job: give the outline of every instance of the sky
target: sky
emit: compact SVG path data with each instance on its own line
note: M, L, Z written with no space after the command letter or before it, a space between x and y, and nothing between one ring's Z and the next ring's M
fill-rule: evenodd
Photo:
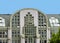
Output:
M60 0L0 0L0 14L12 14L19 10L23 9L24 8L30 8L39 9L37 10L41 11L46 14L60 14Z

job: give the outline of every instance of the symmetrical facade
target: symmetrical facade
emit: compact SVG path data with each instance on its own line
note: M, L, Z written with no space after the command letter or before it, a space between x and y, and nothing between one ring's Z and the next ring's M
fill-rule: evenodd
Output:
M58 28L60 25L60 20L59 22L60 18L60 17L56 17L59 15L60 16L58 13L57 16L53 15L45 14L40 11L39 11L35 9L29 8L27 8L25 9L20 10L14 14L1 14L0 17L0 43L48 43L50 38L51 38L51 34L54 33L58 32Z

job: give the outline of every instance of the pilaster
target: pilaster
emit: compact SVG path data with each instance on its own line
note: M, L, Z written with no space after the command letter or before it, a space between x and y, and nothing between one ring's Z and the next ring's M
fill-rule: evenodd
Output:
M8 29L8 43L12 43L12 29Z

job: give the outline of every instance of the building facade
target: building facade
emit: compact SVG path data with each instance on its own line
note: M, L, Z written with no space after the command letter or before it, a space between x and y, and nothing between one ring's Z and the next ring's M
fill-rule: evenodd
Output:
M45 14L38 10L30 8L26 8L21 10L20 10L13 14L0 14L0 43L48 43L50 38L52 37L52 35L51 37L52 33L57 33L58 32L58 28L60 25L60 14Z

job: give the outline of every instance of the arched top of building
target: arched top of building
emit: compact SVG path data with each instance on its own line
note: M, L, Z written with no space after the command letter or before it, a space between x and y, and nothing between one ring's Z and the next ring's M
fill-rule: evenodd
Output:
M46 23L48 21L47 18L47 16L42 12L36 9L32 8L24 8L22 9L15 12L17 13L12 14L10 21L12 21L12 18L16 15L21 13L19 12L26 10L30 10L37 11L39 15L40 14L43 15L46 19ZM11 23L10 24L11 26Z
M44 13L41 11L34 8L24 8L20 10L18 10L14 13L13 13L11 17L15 16L14 15L19 13L24 10L34 10L43 15L46 17L45 13Z
M39 13L43 13L43 12L38 10L34 8L24 8L15 12L19 12L25 10L35 10L41 12Z

